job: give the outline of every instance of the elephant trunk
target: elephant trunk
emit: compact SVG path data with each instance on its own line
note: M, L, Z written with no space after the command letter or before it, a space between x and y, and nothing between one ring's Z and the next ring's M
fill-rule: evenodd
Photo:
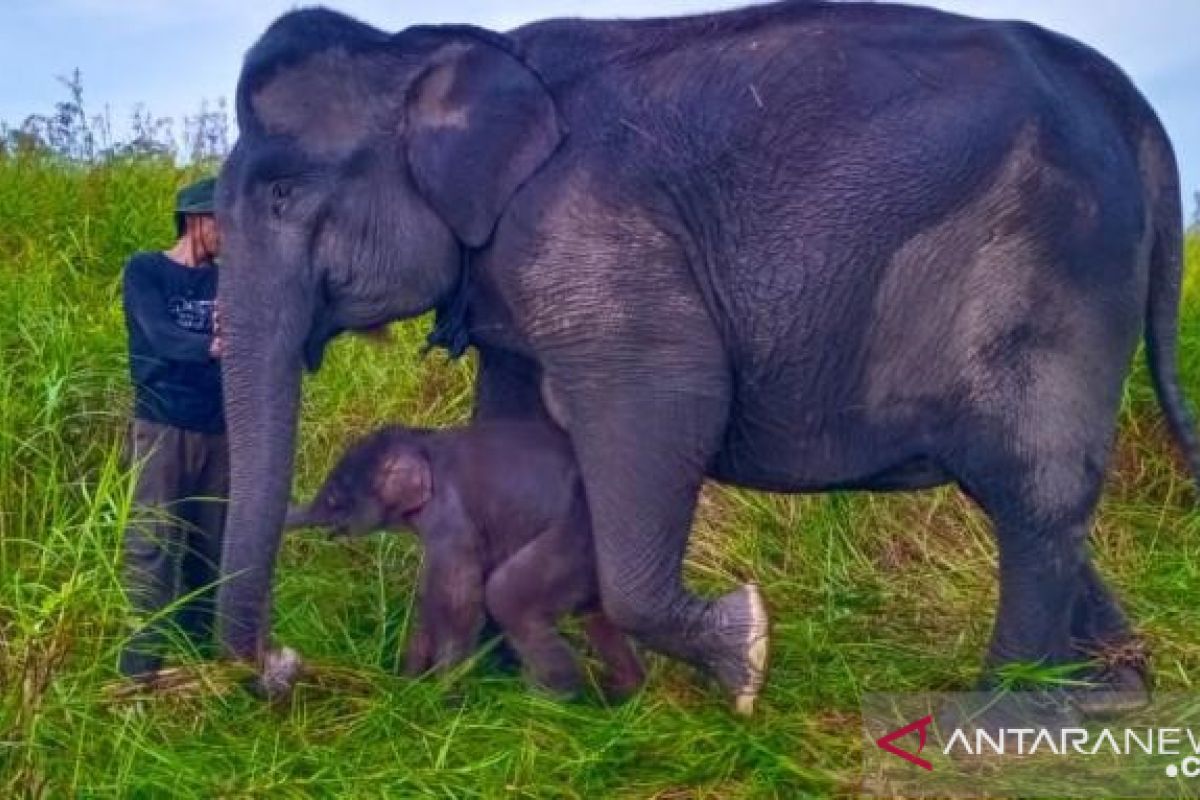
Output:
M226 417L230 446L231 486L222 556L222 582L217 592L221 643L225 655L240 660L261 661L269 641L271 584L291 482L301 380L300 350L279 334L291 326L280 324L265 347L261 335L230 336L223 365Z
M302 528L317 526L319 523L312 511L310 507L303 505L288 505L283 526L284 530L292 530Z

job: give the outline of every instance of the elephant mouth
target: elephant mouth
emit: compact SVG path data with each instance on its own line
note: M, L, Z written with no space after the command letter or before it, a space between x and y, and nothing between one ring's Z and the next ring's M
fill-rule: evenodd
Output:
M338 326L321 324L312 331L304 343L303 356L305 366L309 373L314 373L318 371L323 361L326 347L330 341L344 330Z
M330 341L345 330L343 326L335 320L330 312L331 306L328 287L322 283L313 312L312 322L308 335L304 341L302 354L305 367L311 373L317 372L322 363L326 347Z

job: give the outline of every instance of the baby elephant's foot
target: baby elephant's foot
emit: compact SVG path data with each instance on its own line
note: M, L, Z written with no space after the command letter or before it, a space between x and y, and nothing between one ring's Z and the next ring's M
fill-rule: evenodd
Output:
M611 703L620 703L641 689L645 679L644 668L629 638L602 613L597 611L586 615L584 619L584 630L588 641L605 668L605 677L600 685L606 700Z
M639 668L635 671L624 671L611 673L603 680L601 688L606 701L616 704L626 701L640 690L644 684L644 672Z
M583 682L582 676L577 666L573 662L569 664L542 665L538 667L531 667L528 671L527 680L533 688L558 700L567 701L577 699L582 692Z
M765 682L769 649L769 621L766 607L759 589L756 584L748 584L714 602L711 610L712 649L708 658L708 667L721 686L731 697L735 712L744 715L752 714L757 699Z
M583 676L573 650L551 625L537 624L515 629L509 633L510 640L525 666L526 681L534 688L553 697L564 700L574 699L582 692Z

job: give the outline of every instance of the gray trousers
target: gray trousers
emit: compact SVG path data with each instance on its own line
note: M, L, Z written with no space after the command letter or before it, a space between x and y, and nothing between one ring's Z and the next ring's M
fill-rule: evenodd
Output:
M122 674L133 676L159 669L170 628L178 629L201 654L211 650L214 630L215 586L219 573L226 504L229 488L229 461L226 435L205 434L136 419L131 423L126 456L141 467L134 495L134 504L123 544L123 581L132 612L134 629L119 661ZM159 613L193 592L168 615Z

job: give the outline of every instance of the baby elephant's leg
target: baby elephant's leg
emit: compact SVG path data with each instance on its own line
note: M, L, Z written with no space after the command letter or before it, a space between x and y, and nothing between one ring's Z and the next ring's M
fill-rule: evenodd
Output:
M481 644L495 644L488 651L484 662L489 670L504 674L515 674L520 671L521 661L511 644L504 636L504 631L489 613L479 637Z
M585 634L597 657L604 663L607 673L604 687L606 695L613 700L621 700L631 695L642 686L645 676L643 667L627 635L618 628L601 611L591 611L583 619Z
M526 545L494 571L487 581L485 597L488 611L502 628L507 638L520 657L533 683L555 694L574 695L581 689L583 681L576 654L557 630L556 624L563 615L575 609L589 594L594 581L585 569L581 570L581 559L559 531L551 530Z

